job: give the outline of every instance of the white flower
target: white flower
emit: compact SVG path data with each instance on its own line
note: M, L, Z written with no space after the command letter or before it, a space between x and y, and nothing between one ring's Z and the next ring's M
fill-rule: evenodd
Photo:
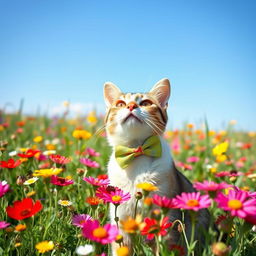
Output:
M44 151L43 154L43 155L48 156L54 154L56 154L56 150L46 150L48 151Z
M93 252L94 250L93 246L88 244L87 244L83 246L81 245L77 247L75 253L76 251L76 254L83 256L87 255Z
M58 200L58 204L62 206L66 206L65 207L72 205L72 202L68 200Z
M52 140L52 144L55 145L59 144L60 143L60 139L59 138L55 138Z
M31 178L27 180L22 184L26 185L30 185L34 183L38 180L38 177L34 177L32 178Z
M14 151L9 152L9 156L12 157L17 155L17 151L16 150Z
M252 231L255 232L256 232L256 226L255 224L252 228Z

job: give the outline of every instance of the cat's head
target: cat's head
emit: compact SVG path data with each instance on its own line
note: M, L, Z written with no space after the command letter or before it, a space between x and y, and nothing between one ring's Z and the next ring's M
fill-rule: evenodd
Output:
M123 93L117 86L110 82L105 83L104 88L104 96L107 107L107 112L105 122L108 139L111 145L125 145L136 146L137 143L140 143L150 136L157 134L161 135L165 129L167 121L167 110L168 100L170 96L170 83L168 79L162 79L154 85L150 91L146 93Z

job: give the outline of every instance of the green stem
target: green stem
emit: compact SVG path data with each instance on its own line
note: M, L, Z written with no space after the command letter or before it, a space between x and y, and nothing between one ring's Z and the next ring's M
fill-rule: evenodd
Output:
M119 217L117 215L117 209L119 205L117 204L115 204L115 219L114 219L119 230Z
M137 199L135 204L134 217L135 220L137 213L138 203L140 199Z

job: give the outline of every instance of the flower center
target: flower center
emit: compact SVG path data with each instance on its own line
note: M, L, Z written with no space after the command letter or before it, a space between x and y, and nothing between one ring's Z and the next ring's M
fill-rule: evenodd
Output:
M199 205L199 204L198 200L194 199L189 199L191 200L188 200L186 204L191 207L194 207Z
M99 227L94 230L93 231L93 236L97 238L105 238L107 235L108 234L106 230L102 227Z
M21 217L22 216L25 216L31 213L31 209L29 208L30 209L25 209L20 212Z
M234 199L233 200L229 200L228 203L228 207L230 207L232 209L237 210L241 208L242 208L242 202L240 200Z
M115 202L120 202L122 200L121 196L117 195L113 195L115 196L112 196L112 201Z

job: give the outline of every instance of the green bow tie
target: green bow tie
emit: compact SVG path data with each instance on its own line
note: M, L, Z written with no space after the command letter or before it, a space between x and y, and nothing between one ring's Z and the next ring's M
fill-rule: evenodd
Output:
M159 137L157 136L152 136L148 138L147 138L143 144L144 145L137 147L139 148L131 148L124 146L116 146L115 149L115 156L116 160L120 166L120 167L124 169L128 167L129 163L137 157L141 155L145 155L155 157L160 157L162 153L161 143Z

